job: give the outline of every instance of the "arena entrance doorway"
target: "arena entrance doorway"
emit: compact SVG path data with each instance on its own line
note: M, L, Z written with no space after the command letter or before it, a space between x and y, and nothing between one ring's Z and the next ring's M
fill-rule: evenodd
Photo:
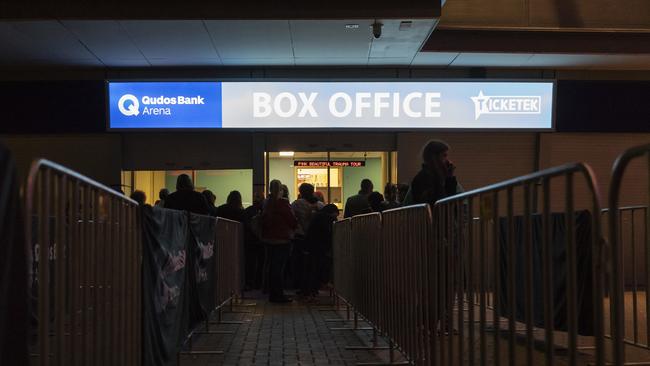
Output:
M270 180L278 179L289 188L289 201L296 200L298 193L298 187L303 183L309 183L314 185L316 191L321 193L325 203L333 203L343 210L347 198L358 193L361 180L368 178L374 183L374 190L383 194L386 183L397 183L397 153L393 151L341 152L303 152L281 151L279 152L267 152L267 175L267 185Z

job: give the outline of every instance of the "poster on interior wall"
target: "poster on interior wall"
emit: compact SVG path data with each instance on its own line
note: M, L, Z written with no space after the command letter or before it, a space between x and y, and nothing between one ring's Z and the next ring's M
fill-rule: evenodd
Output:
M553 128L555 82L551 81L440 81L433 82L413 81L319 82L215 82L211 81L163 82L133 82L109 81L107 85L108 99L108 128L112 130L147 129L227 129L250 130L281 129L295 130L324 129L373 129L396 130L443 129L468 129L479 130L502 129L548 130Z

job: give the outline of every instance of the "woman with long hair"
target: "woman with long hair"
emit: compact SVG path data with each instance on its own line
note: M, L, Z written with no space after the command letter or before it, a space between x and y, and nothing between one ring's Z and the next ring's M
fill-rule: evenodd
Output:
M293 301L284 294L283 285L283 274L289 253L292 238L298 223L289 203L283 196L282 183L278 180L274 180L270 182L270 195L264 204L261 216L262 240L267 249L269 264L269 302L283 303Z

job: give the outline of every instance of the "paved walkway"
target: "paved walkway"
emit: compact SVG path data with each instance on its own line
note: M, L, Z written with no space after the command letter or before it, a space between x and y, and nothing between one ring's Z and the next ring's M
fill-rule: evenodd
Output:
M352 326L346 322L326 322L325 319L340 318L345 312L325 311L320 309L334 309L325 305L331 304L331 299L323 294L315 304L308 304L297 301L289 304L275 304L266 302L258 293L258 300L246 300L245 303L256 303L255 307L236 307L235 310L246 310L252 312L245 314L224 313L224 320L245 320L244 324L222 324L212 327L211 330L231 330L234 334L220 335L198 335L193 344L193 350L222 350L226 353L222 355L182 355L180 364L184 366L241 365L354 365L358 362L376 362L387 361L388 351L346 350L346 346L357 346L369 344L373 332L366 330L331 330L330 328Z

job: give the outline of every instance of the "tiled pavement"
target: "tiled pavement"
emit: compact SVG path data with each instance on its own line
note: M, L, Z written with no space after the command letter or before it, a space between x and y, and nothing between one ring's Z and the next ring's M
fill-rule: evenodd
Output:
M387 361L387 351L345 350L346 346L369 344L373 332L365 330L331 330L330 328L353 326L345 322L326 322L325 320L345 316L344 308L339 314L330 307L324 306L331 303L331 299L323 294L315 305L298 301L288 304L271 304L258 294L257 299L245 300L245 303L257 303L254 307L236 307L235 310L251 311L251 313L224 313L224 320L245 320L244 324L224 324L212 326L211 330L231 330L234 334L220 335L198 335L193 343L193 350L221 350L226 352L222 355L182 355L180 365L187 366L237 365L353 365L359 362L376 362ZM324 311L320 309L331 309L331 311Z

